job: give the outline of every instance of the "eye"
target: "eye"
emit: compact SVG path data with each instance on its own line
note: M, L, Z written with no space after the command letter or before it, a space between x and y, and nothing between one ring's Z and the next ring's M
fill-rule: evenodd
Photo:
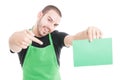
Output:
M50 21L50 19L47 20Z
M59 25L58 24L54 24L55 27Z
M48 20L49 22L53 22L52 21L49 17Z

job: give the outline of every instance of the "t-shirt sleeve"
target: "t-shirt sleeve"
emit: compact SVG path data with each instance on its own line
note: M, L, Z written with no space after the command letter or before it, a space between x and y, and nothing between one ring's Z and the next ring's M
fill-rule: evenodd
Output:
M64 43L64 38L69 34L64 32L60 32L56 30L52 33L53 37L53 41L56 41L54 43L61 46L61 47L66 45Z
M16 53L11 50L10 51L12 53Z

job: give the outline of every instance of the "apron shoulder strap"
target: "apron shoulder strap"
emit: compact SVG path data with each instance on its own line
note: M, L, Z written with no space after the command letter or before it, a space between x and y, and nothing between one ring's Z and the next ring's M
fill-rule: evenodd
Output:
M52 38L50 33L49 36L50 44L53 45L53 43Z

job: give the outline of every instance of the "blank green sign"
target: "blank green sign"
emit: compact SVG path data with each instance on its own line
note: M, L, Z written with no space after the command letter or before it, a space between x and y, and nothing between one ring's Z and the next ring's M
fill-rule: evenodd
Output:
M74 65L75 67L82 66L86 66L99 65L103 65L112 64L112 39L110 38L104 38L102 39L95 39L91 42L90 42L87 40L74 40L73 43L73 53Z

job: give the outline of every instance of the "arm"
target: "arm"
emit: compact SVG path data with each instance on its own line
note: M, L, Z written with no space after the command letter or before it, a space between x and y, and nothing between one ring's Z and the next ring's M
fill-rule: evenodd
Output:
M87 40L91 41L95 38L101 38L102 37L102 33L98 28L94 27L88 27L87 29L81 32L78 32L78 33L74 35L70 35L66 36L64 40L65 46L71 46L72 44L73 39L74 40L78 40L89 39Z
M11 51L15 52L19 52L23 49L26 49L29 45L30 43L31 45L32 41L34 41L40 44L42 44L42 42L36 38L34 36L33 32L28 30L24 30L22 31L14 32L9 38L9 47Z

